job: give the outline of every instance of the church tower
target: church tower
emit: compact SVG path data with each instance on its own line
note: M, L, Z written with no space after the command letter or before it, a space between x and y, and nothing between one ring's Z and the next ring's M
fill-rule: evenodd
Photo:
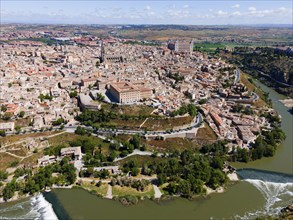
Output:
M103 42L102 40L101 47L101 53L100 60L102 64L105 60L105 51Z

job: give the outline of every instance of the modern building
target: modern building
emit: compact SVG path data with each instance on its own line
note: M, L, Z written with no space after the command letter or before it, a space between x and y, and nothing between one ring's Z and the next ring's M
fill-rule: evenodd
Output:
M53 155L53 156L46 155L44 156L43 157L38 159L38 165L41 166L45 166L53 163L56 162L56 156Z
M75 161L76 160L81 160L82 158L81 147L70 147L66 148L62 148L61 151L61 155L62 157L67 156L73 157Z

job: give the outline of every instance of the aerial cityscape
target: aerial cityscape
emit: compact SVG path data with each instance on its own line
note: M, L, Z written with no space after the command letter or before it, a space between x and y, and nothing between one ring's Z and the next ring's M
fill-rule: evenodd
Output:
M0 61L0 219L219 219L293 219L293 213L293 60L293 6L291 1L173 1L169 3L165 1L63 1L57 6L51 1L24 1L20 2L4 0L1 4Z

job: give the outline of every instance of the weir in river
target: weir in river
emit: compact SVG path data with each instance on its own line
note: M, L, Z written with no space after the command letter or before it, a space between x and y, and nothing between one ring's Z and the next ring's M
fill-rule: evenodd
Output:
M242 217L238 218L244 219L248 219L262 215L277 215L283 207L293 202L292 198L293 194L293 175L275 172L266 171L254 169L241 169L236 172L244 182L245 181L251 184L257 188L265 198L265 204L263 209L252 212L247 213Z
M49 220L58 220L58 218L55 213L52 207L52 204L50 203L44 198L43 194L39 193L39 194L28 199L14 203L13 202L8 204L2 205L4 206L0 208L0 219L28 219Z

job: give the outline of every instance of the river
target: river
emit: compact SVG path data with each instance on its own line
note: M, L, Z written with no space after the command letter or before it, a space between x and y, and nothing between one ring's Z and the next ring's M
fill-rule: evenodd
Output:
M282 207L292 203L293 190L292 177L293 172L292 149L293 117L285 106L278 101L286 97L279 94L257 81L254 82L264 90L268 92L273 102L273 106L279 113L282 117L282 128L285 132L287 137L283 144L279 146L275 156L271 158L266 158L245 164L241 163L232 164L239 169L238 174L243 180L231 186L223 193L209 195L205 198L199 198L192 201L179 198L158 203L150 200L141 201L138 205L127 207L122 206L119 202L103 199L93 195L82 189L58 189L48 193L17 202L6 204L0 206L0 217L7 217L27 216L37 219L54 219L58 216L59 219L253 219L257 216L267 214L272 215L278 213Z
M284 173L293 174L293 133L293 115L288 112L289 108L285 107L279 100L286 98L286 97L276 92L272 89L266 86L257 80L254 80L254 83L258 86L264 91L269 93L270 99L272 100L273 108L278 111L282 118L282 122L281 127L286 134L286 138L284 142L279 146L277 151L274 157L266 158L259 160L253 161L246 164L244 163L239 164L239 163L232 164L237 168L243 168L247 167L278 172Z

